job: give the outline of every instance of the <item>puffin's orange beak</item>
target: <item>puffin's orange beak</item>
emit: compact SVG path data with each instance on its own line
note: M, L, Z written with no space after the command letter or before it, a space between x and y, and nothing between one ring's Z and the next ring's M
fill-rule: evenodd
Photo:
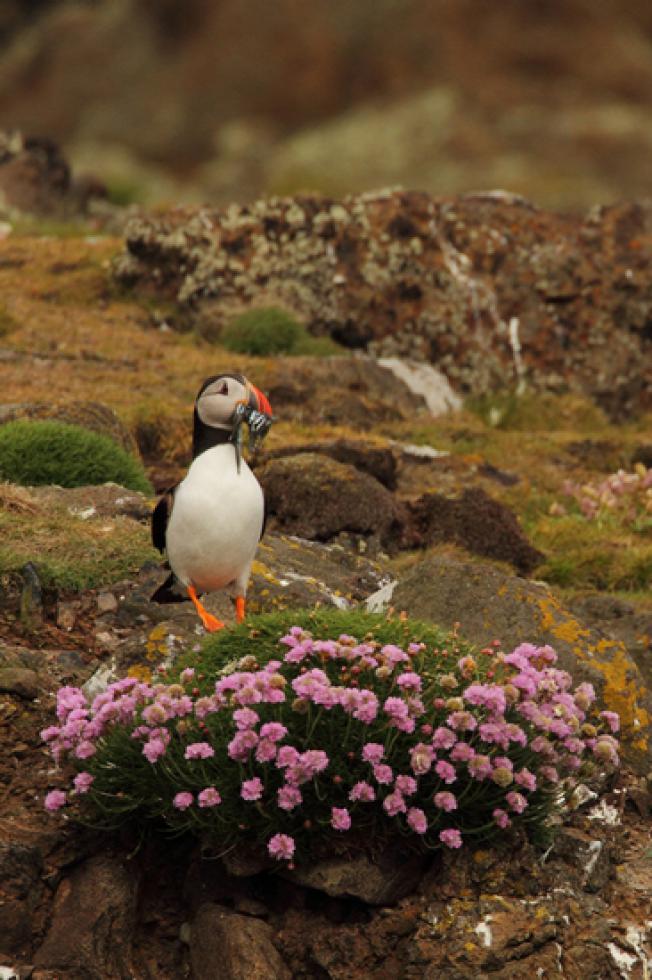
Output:
M257 407L259 411L267 415L271 418L273 414L271 404L267 398L255 385L251 384L250 387L256 398L258 403Z

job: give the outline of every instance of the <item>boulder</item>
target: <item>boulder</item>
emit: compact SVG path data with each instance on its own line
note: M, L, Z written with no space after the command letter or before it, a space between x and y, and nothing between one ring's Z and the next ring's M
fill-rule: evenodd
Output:
M460 632L466 639L481 646L497 637L505 649L510 649L522 642L551 645L558 653L561 667L571 673L576 683L587 680L595 685L602 706L619 713L622 726L622 749L624 758L641 774L648 773L652 760L652 694L634 660L624 644L587 625L566 609L544 584L531 582L509 575L489 566L442 557L430 557L411 568L396 585L389 600L385 591L382 602L415 618L432 621L449 630L458 624ZM372 595L368 601L372 607L378 607Z
M395 491L397 484L397 454L391 445L359 439L338 438L334 440L285 446L261 454L258 465L273 459L298 455L304 453L316 453L327 456L340 462L353 466L357 469L372 476L390 491Z
M479 487L467 487L456 497L450 497L434 492L424 494L416 500L404 503L405 524L401 531L402 545L407 548L424 547L434 543L452 542L474 554L510 563L519 571L526 574L533 571L545 556L528 542L513 512L505 505L495 500Z
M391 493L375 479L351 466L317 453L304 453L295 456L272 460L257 471L257 476L265 492L267 512L276 527L283 532L326 542L343 532L386 538L395 519L395 506Z
M314 889L336 898L356 898L370 905L391 905L415 890L422 876L427 862L422 855L400 855L387 849L376 861L362 854L351 857L335 857L289 871L283 872L284 876L300 885Z
M55 899L52 921L44 941L35 954L33 961L37 967L57 971L66 976L83 977L87 980L130 980L133 974L130 962L130 949L135 923L137 881L121 860L102 854L93 857L76 868L60 883Z
M269 925L259 919L235 913L212 903L206 903L200 907L191 927L190 940L191 961L194 980L290 980L291 975L273 944L274 931Z

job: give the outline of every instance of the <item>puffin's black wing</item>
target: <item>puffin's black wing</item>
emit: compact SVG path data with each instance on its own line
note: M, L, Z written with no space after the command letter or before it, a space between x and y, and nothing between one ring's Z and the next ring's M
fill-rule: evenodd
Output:
M259 540L262 540L265 532L268 519L268 512L266 498L267 497L263 496L264 509L263 510L263 519L261 531Z
M165 491L157 503L151 517L151 536L153 545L163 554L166 546L166 531L173 504L174 496L178 483Z

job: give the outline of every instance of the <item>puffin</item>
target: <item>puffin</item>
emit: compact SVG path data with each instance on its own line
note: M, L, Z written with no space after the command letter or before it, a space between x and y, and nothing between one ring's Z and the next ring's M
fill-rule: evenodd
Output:
M246 424L249 430L249 449L255 451L266 435L273 420L271 405L265 395L240 373L225 373L207 378L202 384L194 403L192 462L184 479L164 492L153 510L151 521L152 542L159 551L166 554L171 574L150 598L161 603L191 599L206 631L213 632L224 627L224 623L205 609L199 595L227 588L235 602L236 622L244 621L247 588L254 556L265 525L264 491L242 455L242 427Z

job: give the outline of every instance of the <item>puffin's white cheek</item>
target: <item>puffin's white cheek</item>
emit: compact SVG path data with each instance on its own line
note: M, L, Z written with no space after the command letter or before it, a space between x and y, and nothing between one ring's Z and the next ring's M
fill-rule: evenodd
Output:
M220 395L202 397L197 404L197 409L200 420L206 425L213 427L227 424L233 413L233 406L231 397Z

